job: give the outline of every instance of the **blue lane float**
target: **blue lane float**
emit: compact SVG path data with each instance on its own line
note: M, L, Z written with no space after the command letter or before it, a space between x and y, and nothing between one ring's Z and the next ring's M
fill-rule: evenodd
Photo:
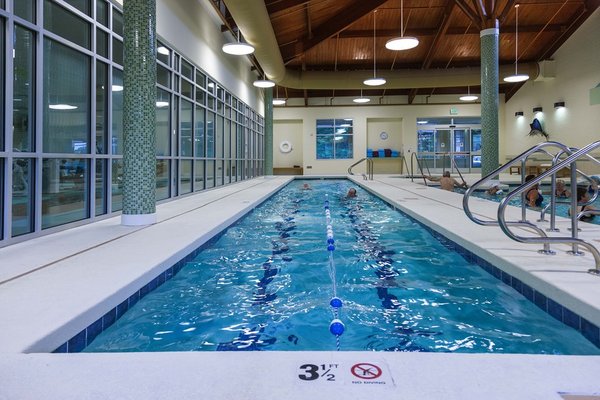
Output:
M345 326L339 318L339 309L342 307L343 303L341 299L337 297L336 272L333 257L333 253L335 250L335 239L331 222L332 220L329 202L326 198L324 205L326 220L326 242L329 259L329 272L332 283L333 296L329 303L332 309L333 319L330 323L329 329L330 333L336 336L336 347L339 352L340 349L340 336L345 332Z

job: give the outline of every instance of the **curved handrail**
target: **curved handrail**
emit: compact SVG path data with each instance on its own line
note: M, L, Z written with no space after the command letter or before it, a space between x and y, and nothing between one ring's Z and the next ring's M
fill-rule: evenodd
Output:
M373 180L373 161L367 157L365 157L350 165L347 170L347 171L349 175L354 175L353 171L352 173L352 168L366 160L367 168L367 174L370 180Z
M458 173L462 181L466 188L467 186L467 184L463 176L458 167L454 158L452 157L450 158L452 165L453 163L454 167Z
M600 253L596 247L589 243L577 237L577 227L578 217L575 212L577 203L575 196L571 197L572 215L571 219L572 223L572 237L547 237L545 234L540 237L526 237L520 236L512 232L508 227L514 224L505 220L505 213L507 206L512 198L519 194L526 192L547 177L554 174L561 169L568 165L572 165L571 171L573 177L575 174L575 163L577 159L600 147L600 140L590 144L571 154L562 161L556 164L536 177L522 184L517 188L508 194L500 203L497 214L498 218L497 220L498 224L504 233L510 238L516 241L526 243L543 243L545 247L551 243L567 243L573 245L573 253L578 253L577 246L580 245L588 249L593 256L595 261L595 269L588 270L588 272L600 275Z
M526 158L530 155L537 152L541 149L548 147L556 147L562 150L566 150L568 153L568 147L558 142L548 141L536 145L517 156L507 163L501 166L472 185L465 193L463 197L463 208L468 218L480 225L498 225L498 220L486 221L482 220L474 216L469 207L469 199L472 193L484 184L504 171L509 169L513 165L518 162L522 162L522 177L525 171L524 166Z
M411 156L411 182L415 182L414 181L413 159L415 159L421 173L425 186L428 186L427 183L423 169L417 155L417 153L413 152ZM429 173L429 168L428 171Z

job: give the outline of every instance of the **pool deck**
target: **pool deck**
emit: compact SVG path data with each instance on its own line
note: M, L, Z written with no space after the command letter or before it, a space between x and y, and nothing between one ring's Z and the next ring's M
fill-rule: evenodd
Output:
M577 356L348 352L224 352L73 354L49 354L172 265L289 182L294 177L268 176L206 191L157 206L158 223L143 227L124 227L116 217L30 240L0 249L0 399L94 399L243 398L328 399L332 398L431 399L561 399L560 392L600 397L600 356ZM595 325L600 325L600 278L585 272L594 266L592 256L575 257L566 254L569 246L556 244L557 255L547 256L536 253L539 245L517 243L509 239L496 227L479 226L467 219L462 209L462 195L444 191L396 176L376 176L372 182L353 175L356 184L378 195L460 245L575 312ZM298 378L303 364L334 365L335 381L327 381L323 378L307 381ZM495 219L497 203L472 198L471 209L483 218ZM381 368L382 376L371 380L352 375L353 366L367 362ZM600 225L581 224L580 236L600 247ZM559 217L557 224L564 236L570 222ZM508 215L517 220L521 210L510 209ZM535 221L539 214L530 211L527 218ZM476 176L466 176L470 184Z

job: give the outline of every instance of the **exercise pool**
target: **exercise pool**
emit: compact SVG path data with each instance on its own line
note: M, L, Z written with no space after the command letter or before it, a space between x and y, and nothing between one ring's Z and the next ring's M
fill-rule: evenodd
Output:
M314 181L294 181L248 215L218 236L175 276L142 299L110 327L98 336L84 351L91 352L121 351L354 350L568 354L600 354L599 350L579 333L554 319L518 293L457 253L447 249L448 244L437 239L419 224L361 189L356 199L346 199L345 194L352 183L345 180L318 180ZM328 201L336 250L327 250L327 223L324 205ZM330 325L337 316L345 326L344 333L337 337L330 333ZM330 303L334 290L344 305L334 313ZM334 262L335 274L330 273L330 255ZM303 183L310 183L312 190L301 190Z

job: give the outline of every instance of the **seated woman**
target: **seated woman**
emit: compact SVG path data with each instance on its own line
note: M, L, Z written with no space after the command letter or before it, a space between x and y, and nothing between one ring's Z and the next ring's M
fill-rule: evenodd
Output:
M539 186L540 185L536 184L526 192L526 196L527 204L531 207L540 207L543 201L543 197L539 190ZM535 175L529 175L525 178L525 182L529 182L531 180L535 178Z
M597 209L592 205L585 205L590 199L588 190L584 187L577 187L577 204L578 202L577 210L577 214L583 211L594 211ZM588 222L594 219L595 215L584 215L579 218L581 221ZM570 208L568 214L571 215Z
M564 180L560 179L556 180L556 188L555 193L556 197L570 197L572 193L568 190L566 188Z

